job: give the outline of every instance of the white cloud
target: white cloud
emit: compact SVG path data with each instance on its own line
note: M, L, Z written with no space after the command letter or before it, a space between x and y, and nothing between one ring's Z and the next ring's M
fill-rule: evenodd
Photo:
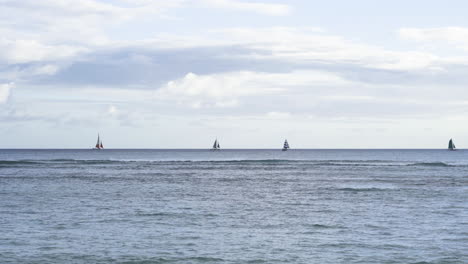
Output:
M88 51L103 47L107 48L116 42L109 35L109 30L113 27L120 25L133 19L140 19L145 16L153 19L171 8L179 7L185 0L157 1L108 1L86 0L75 1L65 0L43 0L39 1L29 0L16 1L0 0L0 33L1 37L0 42L0 60L11 64L61 60L70 58Z
M346 85L350 83L335 75L330 73L318 71L300 71L288 73L270 73L244 71L240 72L232 72L216 74L202 75L191 73L186 74L183 78L169 82L165 85L156 91L156 99L161 100L172 100L196 108L223 107L232 107L239 106L240 102L239 98L248 97L262 96L263 99L268 96L278 96L282 94L290 94L302 92L299 90L305 88L309 90L321 89L335 85Z
M266 114L267 118L274 119L285 119L290 117L291 115L290 113L286 112L278 112L272 111L274 112L269 112Z
M14 86L14 84L12 83L8 83L4 84L0 84L0 103L5 103L8 99L10 95L10 91Z
M42 61L49 61L58 60L71 57L87 50L85 48L66 45L47 45L31 39L32 40L0 40L0 48L3 52L0 53L0 59L8 63L16 64L17 63L24 63Z
M367 101L376 100L376 98L372 96L364 95L325 95L327 96L323 96L319 97L323 100L334 101Z
M258 29L250 28L232 28L219 31L217 32L234 43L243 44L259 51L257 54L248 54L259 59L267 59L272 57L297 62L312 62L310 61L354 64L372 68L400 70L409 70L429 68L440 59L433 54L425 52L413 51L394 51L385 49L380 47L348 40L342 37L322 33L315 30L297 28L279 27Z
M236 99L233 99L229 100L223 100L215 102L215 107L224 108L226 108L235 107L239 105L239 101Z
M455 43L457 42L468 43L468 28L458 27L438 27L436 28L403 28L399 29L398 33L401 38L410 40L419 41L443 41Z
M14 65L9 65L12 67L6 67L4 71L0 71L0 79L8 80L23 81L27 81L35 77L42 76L51 76L59 72L63 65L58 64L42 63L33 63L29 65L20 65L22 66Z
M435 52L453 52L454 49L459 50L468 51L468 28L460 27L439 27L435 28L402 28L398 30L398 35L403 39L417 42L424 45L425 48L431 48ZM445 61L453 63L461 62L467 64L468 58L459 55L458 56L449 58L444 58Z
M261 60L268 60L272 59L285 61L285 63L321 63L335 65L353 65L370 68L390 70L433 70L438 69L440 63L447 61L456 61L457 57L441 57L426 51L411 50L405 51L397 51L374 45L349 40L340 36L327 33L323 29L310 27L304 28L280 27L270 27L266 28L227 28L202 32L196 35L177 35L164 34L157 36L151 41L144 43L145 46L179 48L184 49L194 47L213 47L234 46L243 47L250 50L250 53L225 54L223 58L230 59Z
M270 15L280 16L284 15L288 15L292 10L290 6L282 4L276 4L260 2L249 2L233 0L203 0L201 1L213 7L242 10L255 12Z
M33 73L39 75L53 75L58 72L59 68L57 65L47 64L38 67L34 69Z
M10 16L17 13L27 13L32 15L28 18L51 26L52 21L59 17L63 19L62 24L66 24L70 25L70 22L79 22L80 18L82 23L97 22L120 22L146 14L160 14L171 8L183 7L181 3L188 2L184 0L173 0L169 1L157 0L152 1L146 0L139 0L131 1L127 0L109 1L85 0L78 1L64 0L45 0L39 1L29 0L15 1L1 0L0 3L4 9L10 11L11 14L3 13L4 16ZM13 21L4 22L4 24L11 24Z
M113 105L109 106L109 107L107 111L110 115L113 115L117 113L118 111L116 106Z
M156 93L163 96L167 95L195 97L222 98L244 96L249 95L271 93L281 91L281 88L276 87L276 88L265 85L265 82L271 74L250 72L237 72L233 73L227 73L208 75L198 75L190 72L181 79L169 82Z

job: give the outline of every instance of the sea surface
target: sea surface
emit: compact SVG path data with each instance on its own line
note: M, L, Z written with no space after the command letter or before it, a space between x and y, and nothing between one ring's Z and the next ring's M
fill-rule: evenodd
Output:
M105 150L0 150L0 263L287 263L468 263L468 150L449 151L445 150L292 150L285 152L278 150Z

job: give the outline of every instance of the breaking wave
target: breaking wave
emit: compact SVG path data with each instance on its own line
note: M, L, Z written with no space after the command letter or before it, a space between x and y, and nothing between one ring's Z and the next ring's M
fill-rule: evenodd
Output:
M277 159L262 159L217 160L137 160L109 159L56 159L38 160L30 159L28 160L0 160L0 167L7 167L43 165L45 164L50 165L58 164L65 165L86 165L127 164L150 165L172 165L197 164L224 165L247 164L280 165L291 164L311 166L330 166L359 167L374 166L378 167L395 166L433 167L466 167L468 164L449 164L442 162L409 162L386 160L299 160Z
M456 165L452 165L442 162L419 162L421 163L416 163L408 164L408 166L419 166L436 167L447 167L456 166ZM457 165L459 166L464 166L462 165Z

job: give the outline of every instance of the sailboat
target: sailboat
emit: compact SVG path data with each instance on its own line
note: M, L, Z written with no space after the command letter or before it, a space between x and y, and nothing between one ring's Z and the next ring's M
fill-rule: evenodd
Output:
M450 139L448 145L448 150L454 151L455 150L456 150L455 144L454 144L452 139Z
M99 150L104 148L103 145L102 140L100 138L99 133L98 135L97 142L94 148L95 149Z
M220 145L218 140L216 139L213 145L212 150L220 150Z
M290 148L288 143L287 138L284 143L282 151L286 151Z

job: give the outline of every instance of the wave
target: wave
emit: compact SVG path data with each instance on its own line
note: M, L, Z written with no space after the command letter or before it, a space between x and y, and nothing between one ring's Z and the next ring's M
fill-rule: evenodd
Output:
M333 229L340 228L342 227L337 225L333 225L317 224L308 224L305 226L314 228L319 229Z
M347 187L343 188L338 188L335 190L342 191L361 192L375 192L390 191L397 190L399 189L391 188L386 188L368 187Z
M249 159L227 160L143 160L137 159L133 160L125 159L41 159L37 160L33 159L23 160L0 160L0 167L35 165L47 164L48 165L60 164L67 165L94 165L117 164L127 164L150 165L155 164L166 165L201 164L209 165L242 164L266 164L275 165L294 164L318 166L343 166L348 167L371 166L402 166L455 167L466 167L468 164L459 164L455 165L442 162L416 162L385 160L321 160L279 159Z
M315 162L326 163L330 162L347 163L345 162L353 163L366 162L373 163L377 162L388 163L394 162L395 161L383 160L319 160L321 159L315 160L289 159L231 159L221 160L223 159L215 160L196 160L198 159L188 160L184 159L178 160L154 160L132 159L107 159L103 160L95 159L24 159L20 160L0 160L0 164L27 163L35 163L58 162L123 162L191 162L198 163L196 162L215 163L267 163L290 162Z
M3 165L18 165L35 164L39 164L41 163L36 161L22 160L0 160L0 166Z
M161 212L157 212L155 213L137 213L137 216L144 217L149 217L166 216L173 216L178 214L172 213Z
M121 163L126 161L112 160L91 160L69 159L50 159L48 160L0 160L0 166L3 165L27 165L48 164L95 164L116 163Z
M458 166L456 165L452 165L442 162L420 162L418 163L414 163L406 165L409 166L420 166L437 167L445 167ZM460 166L464 166L462 165L457 165Z

